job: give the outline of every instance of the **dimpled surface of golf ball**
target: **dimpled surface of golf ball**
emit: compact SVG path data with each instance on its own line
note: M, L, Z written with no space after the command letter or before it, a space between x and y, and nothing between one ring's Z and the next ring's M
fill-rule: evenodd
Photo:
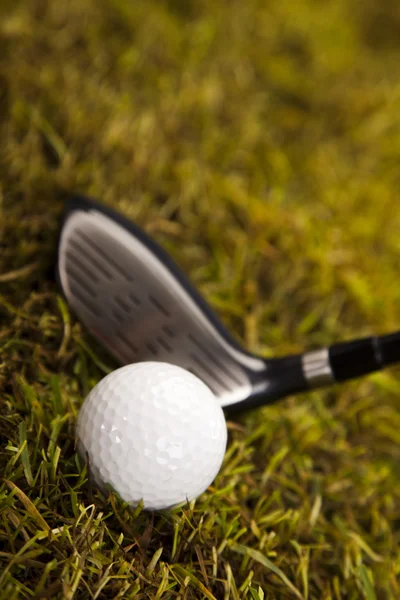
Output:
M180 367L160 362L144 362L122 367L106 376L91 391L84 402L78 418L77 431L78 450L88 465L91 476L101 489L112 488L126 502L136 506L143 498L144 508L150 510L165 509L197 497L212 483L220 468L226 447L227 433L223 411L211 390L197 377Z

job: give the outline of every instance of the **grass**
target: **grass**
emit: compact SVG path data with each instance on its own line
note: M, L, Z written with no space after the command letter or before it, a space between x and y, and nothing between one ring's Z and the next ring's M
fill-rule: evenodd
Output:
M400 322L400 213L398 209L400 133L399 49L400 11L397 2L341 0L310 1L116 0L3 0L0 9L0 440L0 599L216 599L391 600L400 598L400 415L400 382L397 368L333 389L309 393L254 412L229 423L229 443L222 471L211 488L194 503L171 512L152 514L130 509L116 497L102 498L78 467L74 446L74 428L79 408L89 389L114 365L89 337L64 304L51 274L64 189L95 195L137 221L170 251L233 331L253 351L270 357L353 337L396 330Z

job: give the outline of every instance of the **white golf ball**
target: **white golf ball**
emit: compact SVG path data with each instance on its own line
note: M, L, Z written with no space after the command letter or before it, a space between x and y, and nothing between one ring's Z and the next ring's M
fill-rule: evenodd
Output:
M212 483L220 468L226 447L227 431L223 412L216 398L209 388L197 377L180 367L161 362L143 362L122 367L109 374L94 387L86 398L79 415L77 427L78 449L83 459L87 460L91 475L98 486L104 490L110 487L124 500L136 506L142 498L146 509L153 510L164 509L197 497Z

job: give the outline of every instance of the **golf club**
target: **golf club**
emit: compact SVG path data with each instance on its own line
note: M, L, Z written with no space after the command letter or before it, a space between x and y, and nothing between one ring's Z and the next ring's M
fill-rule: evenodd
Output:
M91 199L81 196L73 196L66 204L58 247L57 278L66 299L75 313L95 338L99 340L120 363L125 364L151 360L171 363L182 367L196 375L208 385L228 412L252 408L270 403L289 395L358 377L383 368L400 360L400 332L377 337L370 337L337 344L314 351L280 358L266 359L247 352L234 340L203 298L162 248L140 228L113 210Z

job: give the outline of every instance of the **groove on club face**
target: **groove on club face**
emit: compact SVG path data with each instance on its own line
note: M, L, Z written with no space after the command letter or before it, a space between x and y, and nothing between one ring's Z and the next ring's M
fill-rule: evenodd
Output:
M260 392L268 386L266 361L247 353L230 341L222 326L215 323L196 301L159 255L151 248L145 234L138 229L136 236L100 210L84 208L71 210L66 216L60 238L58 264L58 275L64 294L76 314L96 337L101 340L120 362L126 364L139 361L154 360L180 365L200 377L212 390L224 406L242 402L252 395L255 377Z

